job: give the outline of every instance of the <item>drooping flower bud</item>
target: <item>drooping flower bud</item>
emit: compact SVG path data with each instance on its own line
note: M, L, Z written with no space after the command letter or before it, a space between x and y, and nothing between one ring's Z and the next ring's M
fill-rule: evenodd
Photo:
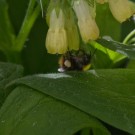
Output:
M133 15L133 12L129 1L127 0L108 0L110 9L113 15L116 19L117 20L120 22L123 22L129 18Z
M57 10L53 9L50 15L49 28L46 39L46 46L48 53L54 54L59 53L57 54L62 54L66 52L68 47L67 44L67 37L66 32L64 27L65 21L64 15L62 10L60 9L57 17L56 11Z
M90 40L94 40L98 38L99 34L99 30L94 18L93 17L92 12L90 12L90 8L88 4L85 0L75 0L73 4L73 8L75 12L78 19L78 24L81 36L84 42L88 42Z

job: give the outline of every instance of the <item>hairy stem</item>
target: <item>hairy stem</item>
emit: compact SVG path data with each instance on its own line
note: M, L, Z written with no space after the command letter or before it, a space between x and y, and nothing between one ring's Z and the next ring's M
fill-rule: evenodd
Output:
M32 27L33 27L34 23L36 20L41 10L39 4L38 6L37 4L35 8L36 1L37 0L30 0L26 15L22 24L22 26L18 35L15 41L15 43L13 47L13 51L14 50L18 52L20 52L23 48L25 42L29 34Z

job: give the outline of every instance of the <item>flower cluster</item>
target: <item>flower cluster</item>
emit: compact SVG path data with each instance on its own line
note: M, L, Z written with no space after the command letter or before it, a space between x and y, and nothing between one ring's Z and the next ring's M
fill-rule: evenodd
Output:
M67 0L51 0L50 5L48 9L47 20L49 27L49 28L46 39L46 47L48 52L54 54L59 53L57 54L62 54L66 52L68 50L77 50L79 49L80 41L80 37L81 36L83 41L86 42L88 42L90 40L94 40L98 38L99 34L99 30L97 24L96 24L94 16L91 8L86 0L73 0L73 2L72 6L67 4L69 3L65 1ZM79 36L79 32L77 31L80 31L80 35ZM78 26L76 25L77 23L78 21ZM77 16L77 20L76 18Z
M47 22L49 26L49 28L46 39L46 47L48 52L52 54L63 54L67 52L69 50L79 50L80 40L81 38L84 43L86 43L90 40L96 40L99 36L99 30L95 20L96 14L95 1L98 3L103 4L107 2L108 2L111 11L114 17L120 22L122 22L128 19L134 12L135 14L135 4L128 0L70 0L70 3L69 0L51 0L50 3L47 14ZM94 1L94 5L89 3L90 1Z

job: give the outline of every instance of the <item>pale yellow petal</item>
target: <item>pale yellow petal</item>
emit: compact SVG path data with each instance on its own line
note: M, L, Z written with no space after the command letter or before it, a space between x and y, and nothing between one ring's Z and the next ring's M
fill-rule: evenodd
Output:
M66 52L68 47L67 46L67 37L66 32L64 26L64 15L61 9L60 10L59 14L57 17L56 13L55 9L54 9L51 14L50 19L50 26L47 34L46 41L46 46L48 53L54 54L59 53L57 54L62 54Z
M89 8L90 8L88 4L85 0L79 0L78 2L76 1L75 0L74 5L73 7L78 19L78 24L80 32L82 39L84 42L88 42L90 40L94 40L98 38L99 34L99 30L94 18L93 17L91 13Z
M84 20L85 21L80 20L79 19L78 24L82 38L84 42L88 42L90 40L96 40L99 36L99 30L97 25L95 21L95 20L92 19L92 18L88 18Z
M124 22L126 20L132 15L132 11L128 0L109 0L109 3L110 9L113 15L116 19L117 20L120 22Z

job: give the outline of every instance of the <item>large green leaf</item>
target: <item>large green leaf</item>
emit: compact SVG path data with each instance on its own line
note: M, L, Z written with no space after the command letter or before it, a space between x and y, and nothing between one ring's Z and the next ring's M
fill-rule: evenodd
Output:
M16 85L23 84L30 87L43 93L51 96L55 98L68 103L79 109L100 119L116 127L125 131L127 131L132 134L135 134L135 70L128 70L124 69L114 70L109 69L111 70L100 70L94 71L94 70L87 72L80 73L54 74L44 74L27 77L19 80L15 82Z
M102 39L98 39L96 42L100 45L101 45L109 49L124 55L132 59L135 59L135 45L127 45L114 41Z
M18 78L22 76L23 70L24 69L20 66L8 63L4 63L0 62L0 108L4 100L7 96L8 95L8 91L5 90L5 87L10 81L14 81L13 80Z
M20 86L22 87L18 87L10 94L5 103L1 109L0 114L0 134L3 135L71 135L81 129L88 127L98 131L99 132L104 135L110 135L110 134L107 130L99 121L87 114L79 110L68 104L55 99L42 93L36 91L30 88ZM96 133L93 135L97 135Z

